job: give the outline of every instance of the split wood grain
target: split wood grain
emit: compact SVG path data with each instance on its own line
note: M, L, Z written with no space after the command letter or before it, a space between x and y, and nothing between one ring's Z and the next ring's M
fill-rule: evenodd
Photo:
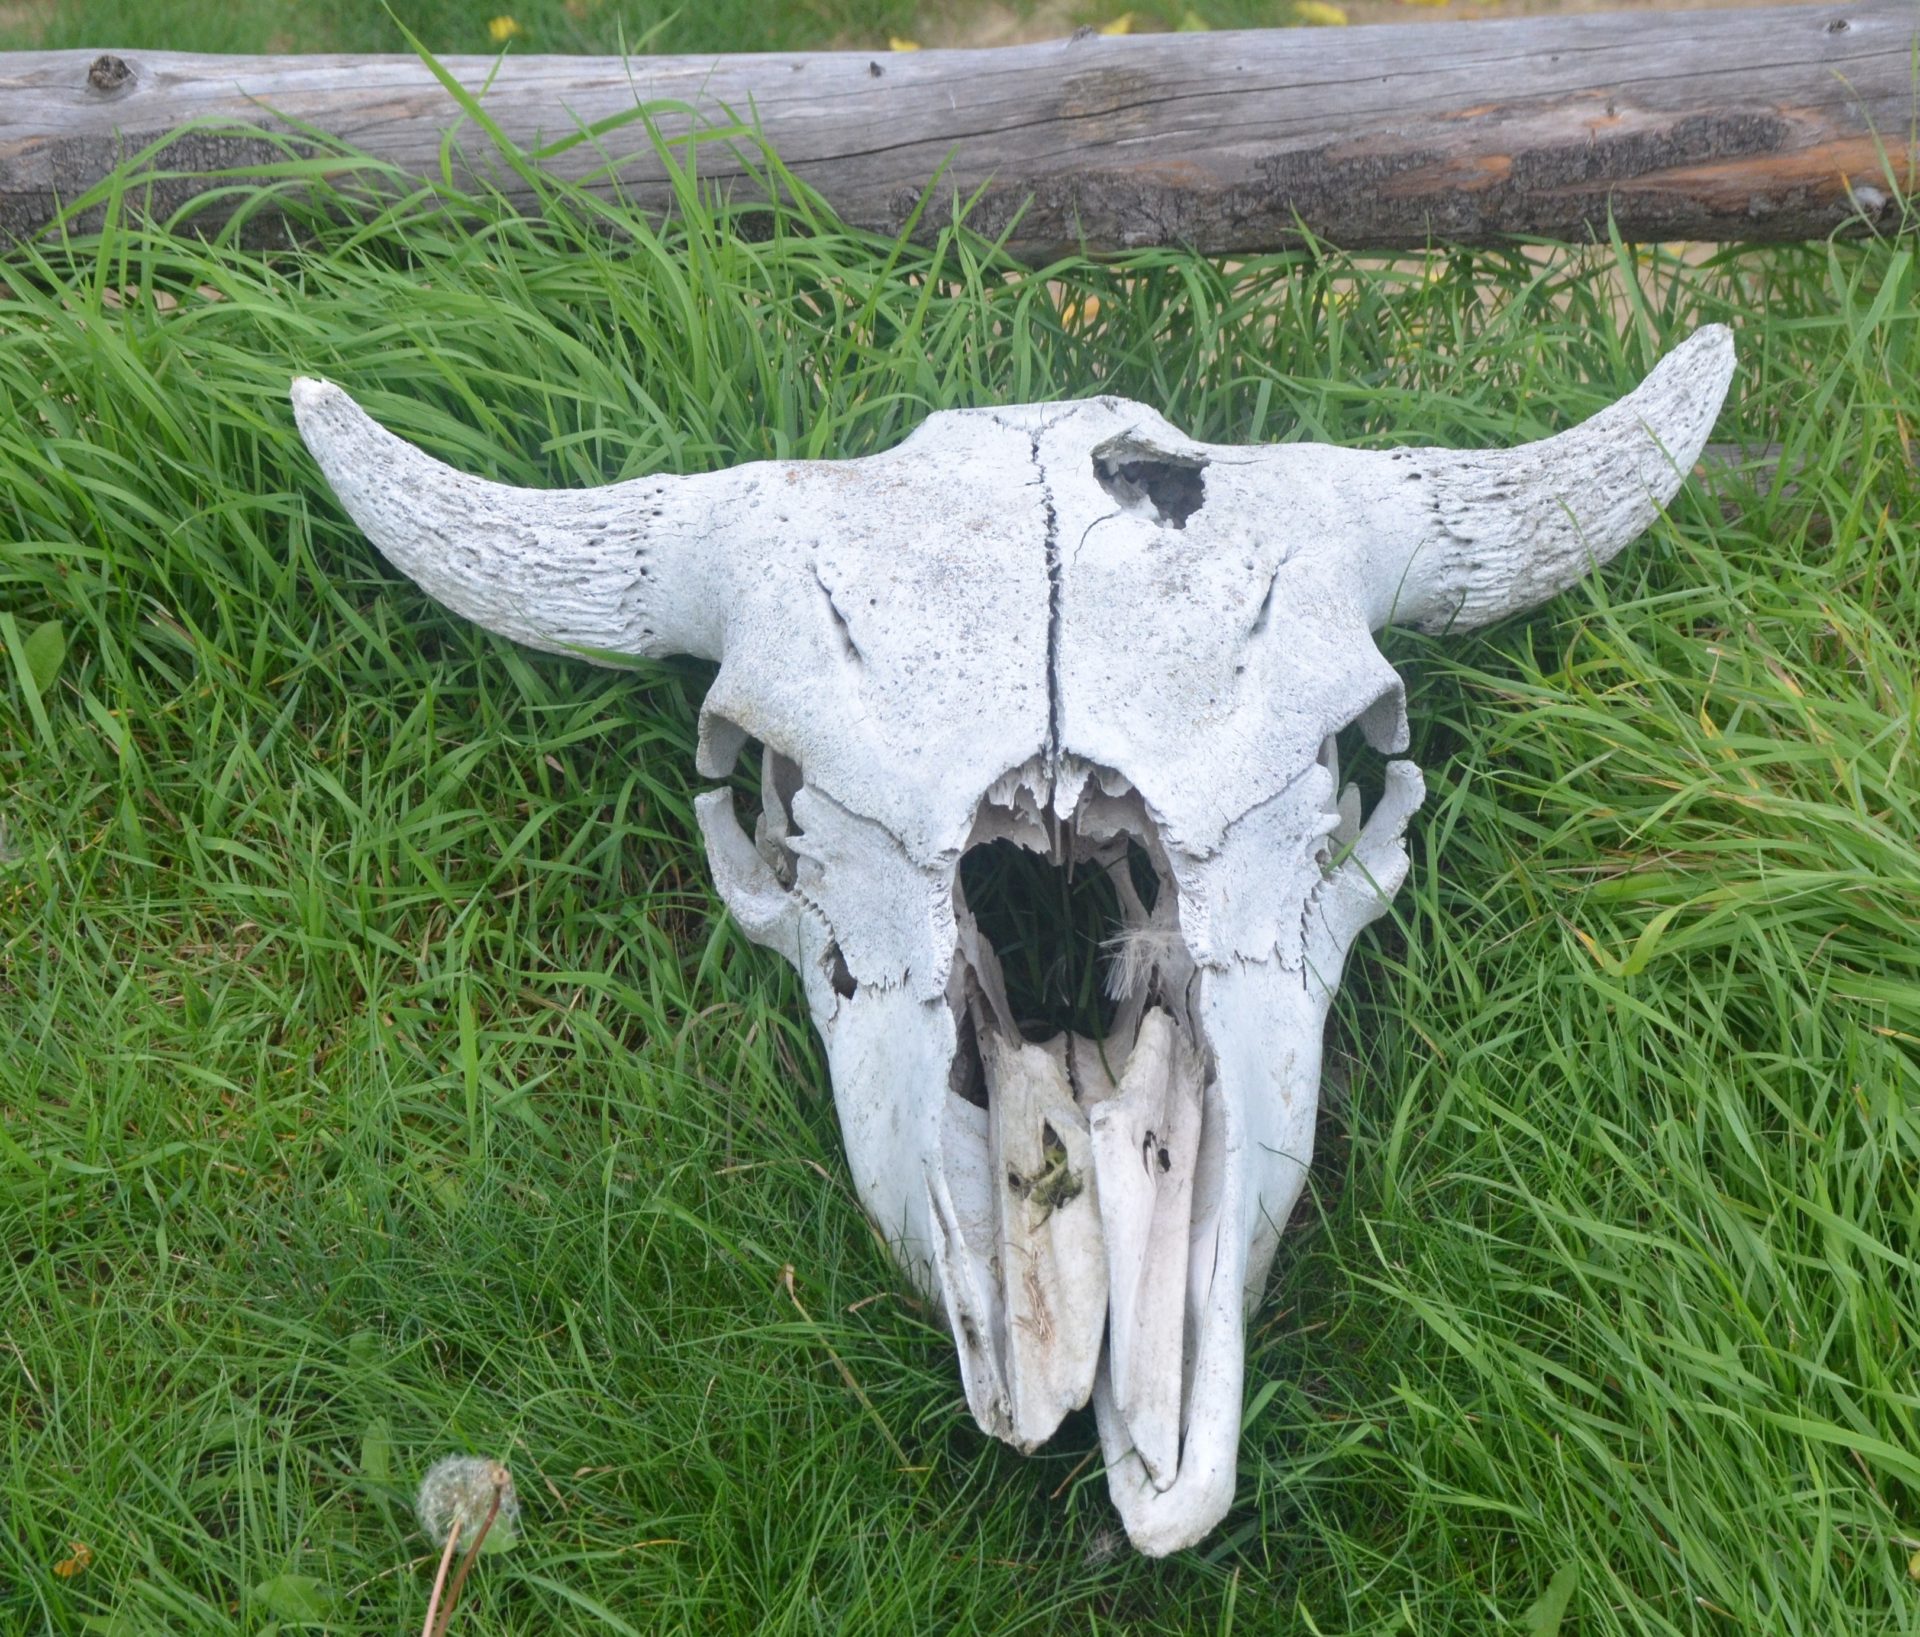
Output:
M708 186L740 197L760 196L768 175L760 140L850 224L892 235L918 217L923 236L951 220L956 201L978 196L969 221L1028 257L1173 244L1227 255L1298 246L1306 235L1353 249L1485 242L1513 234L1584 242L1615 225L1627 240L1783 240L1823 236L1843 226L1893 228L1917 170L1915 61L1920 15L1914 0L1863 0L1861 4L1073 40L988 50L657 58L452 57L441 64L544 171L665 213L675 186L650 130ZM211 225L259 194L249 168L344 146L381 162L389 185L438 176L449 139L457 182L483 180L534 210L539 196L415 57L216 57L166 53L62 51L0 55L0 236L15 240L43 231L125 157L167 143L136 202L159 215L193 207ZM248 224L254 238L282 231L270 209ZM338 171L365 186L373 167Z

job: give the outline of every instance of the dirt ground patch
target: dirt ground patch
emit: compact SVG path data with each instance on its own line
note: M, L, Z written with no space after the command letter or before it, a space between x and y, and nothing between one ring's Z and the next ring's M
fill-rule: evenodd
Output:
M37 34L45 25L51 8L47 0L8 0L0 5L0 30L9 33Z

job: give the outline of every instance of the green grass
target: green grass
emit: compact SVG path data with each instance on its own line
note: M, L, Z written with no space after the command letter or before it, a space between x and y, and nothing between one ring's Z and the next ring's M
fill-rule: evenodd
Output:
M457 1631L1500 1632L1605 1634L1920 1631L1920 1278L1920 694L1915 261L1891 242L1724 253L1697 267L1615 250L1441 254L1388 267L1324 253L1217 266L1168 252L1025 275L961 233L915 249L790 216L751 240L693 199L664 234L558 191L543 223L473 199L457 222L424 196L272 255L126 222L0 267L0 789L7 791L0 865L0 1630L24 1633L262 1633L308 1606L343 1633L417 1628L433 1566L408 1496L429 1461L454 1448L508 1459L528 1507L523 1545L480 1566ZM888 446L935 408L1120 390L1209 439L1499 444L1553 430L1612 400L1676 339L1709 319L1734 324L1743 360L1720 435L1783 445L1790 474L1696 486L1601 580L1473 639L1391 635L1431 792L1398 912L1361 945L1334 1023L1343 1072L1326 1103L1313 1182L1250 1338L1249 1414L1237 1508L1201 1550L1150 1564L1118 1546L1085 1417L1033 1460L988 1443L965 1415L949 1341L911 1298L851 1199L817 1049L790 974L734 931L711 896L690 815L696 665L617 674L522 653L445 615L387 569L336 508L291 427L288 377L322 372L443 459L520 484L579 484L778 454L848 455Z
M402 24L437 53L493 53L501 47L487 26L495 17L511 17L519 26L516 51L610 53L623 49L686 52L804 48L832 38L884 47L888 33L904 32L914 21L916 0L818 0L815 5L769 4L764 0L703 0L697 5L662 4L644 0L503 0L482 5L465 0L344 0L319 8L296 0L237 0L232 6L208 6L200 0L85 0L38 9L28 0L10 26L0 27L0 49L83 47L223 52L330 51L370 53L407 51Z
M365 53L408 51L401 23L431 50L445 54L498 52L501 42L488 25L503 16L518 25L513 50L540 53L614 53L622 50L681 53L842 48L886 49L891 38L948 37L980 0L669 0L368 0L337 0L323 8L298 0L237 0L216 7L201 0L19 0L0 10L0 50L82 48L240 52L331 51ZM1202 26L1225 29L1281 26L1296 21L1290 0L1166 0L1129 6L1122 0L1087 0L1069 8L1074 23L1104 25L1126 15L1140 31ZM1030 17L1036 0L1003 0L1002 9Z

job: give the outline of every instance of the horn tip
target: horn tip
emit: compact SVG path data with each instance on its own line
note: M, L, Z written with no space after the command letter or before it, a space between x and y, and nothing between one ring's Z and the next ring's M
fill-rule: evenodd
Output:
M341 388L325 380L301 376L293 379L288 392L295 420L302 434L310 444L316 431L327 423L339 424L341 406L351 406L351 399Z
M292 380L288 391L295 422L303 439L325 467L331 450L351 442L364 441L371 424L350 395L338 385L326 380L301 376Z
M1663 443L1673 466L1672 481L1655 485L1660 504L1671 498L1703 449L1730 389L1736 366L1736 349L1731 329L1717 322L1698 329L1663 359L1640 390L1651 418L1663 424Z
M1715 412L1730 385L1737 361L1733 331L1722 322L1701 326L1669 354L1661 367L1694 378L1704 398L1710 398Z
M1733 355L1734 343L1733 331L1727 323L1715 322L1700 326L1682 345L1692 345L1702 349L1725 353L1730 361Z

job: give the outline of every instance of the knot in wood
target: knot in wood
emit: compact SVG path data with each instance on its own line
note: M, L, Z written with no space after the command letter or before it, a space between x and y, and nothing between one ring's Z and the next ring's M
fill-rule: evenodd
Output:
M106 52L94 60L88 69L87 84L92 91L105 94L121 90L133 77L133 70L123 58Z

